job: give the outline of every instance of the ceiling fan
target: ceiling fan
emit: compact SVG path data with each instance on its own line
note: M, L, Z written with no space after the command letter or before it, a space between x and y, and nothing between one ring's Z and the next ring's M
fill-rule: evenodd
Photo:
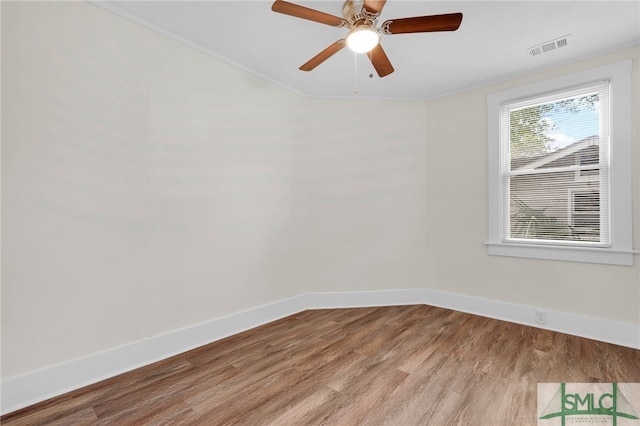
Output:
M390 74L395 70L379 42L382 34L389 35L411 33L448 31L456 31L462 22L462 13L456 13L404 18L388 20L378 27L378 18L387 0L347 0L343 7L343 18L282 0L276 0L272 6L272 11L336 27L344 27L349 29L347 36L335 42L300 67L301 71L310 71L335 54L347 45L354 51L358 53L366 53L380 78Z

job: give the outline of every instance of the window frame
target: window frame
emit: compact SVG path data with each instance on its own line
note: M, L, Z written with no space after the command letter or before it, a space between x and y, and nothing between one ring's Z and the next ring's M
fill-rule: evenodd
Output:
M488 254L491 255L633 266L634 254L640 252L633 249L632 230L632 162L631 158L632 106L632 61L628 59L614 63L574 73L551 79L492 93L487 96L488 118L488 220ZM577 86L603 80L610 80L610 138L611 142L610 161L610 217L611 229L609 247L596 247L563 245L550 242L507 242L504 233L505 215L505 204L501 166L502 147L500 112L503 105L527 98L571 89Z

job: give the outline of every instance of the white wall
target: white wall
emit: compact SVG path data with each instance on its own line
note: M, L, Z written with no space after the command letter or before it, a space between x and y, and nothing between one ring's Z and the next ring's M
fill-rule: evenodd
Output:
M3 234L3 375L10 376L180 327L293 294L287 268L292 126L283 116L298 108L299 100L258 80L87 3L3 3L2 29L3 81Z
M426 184L424 179L426 126L424 103L387 102L379 107L376 103L315 100L305 105L303 122L308 123L295 148L295 216L297 249L302 255L298 283L302 291L345 291L418 288L424 287L426 280L426 230L424 218L426 211ZM322 122L313 117L326 117Z
M488 256L484 243L487 239L487 110L486 97L489 93L633 57L633 152L634 248L640 247L640 146L639 137L640 95L639 49L636 47L510 81L471 90L429 102L427 106L428 139L427 144L427 198L433 201L428 208L427 221L429 240L427 261L433 276L428 285L434 289L497 300L635 324L640 324L640 263L636 254L634 267L601 265Z
M424 222L425 103L316 101L294 95L93 5L79 2L2 2L2 206L3 251L2 264L2 375L4 379L313 290L324 289L402 288L422 285L426 250Z

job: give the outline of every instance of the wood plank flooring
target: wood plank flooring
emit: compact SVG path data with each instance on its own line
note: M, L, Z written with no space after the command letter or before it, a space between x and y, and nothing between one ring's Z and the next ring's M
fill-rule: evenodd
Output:
M452 425L507 426L536 424L537 382L640 382L640 350L632 349L425 305L305 311L162 361L9 414L0 419L3 425L407 425Z

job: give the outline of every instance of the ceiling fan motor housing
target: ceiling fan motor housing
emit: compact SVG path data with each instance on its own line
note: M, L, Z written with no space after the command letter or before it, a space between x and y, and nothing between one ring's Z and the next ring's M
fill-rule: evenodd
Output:
M358 14L362 11L364 2L361 0L346 0L343 6L342 10L344 18L348 20L354 16L354 15Z
M364 0L348 0L344 2L343 11L343 15L347 22L347 27L352 28L364 25L375 27L377 23L378 13L369 13L366 8L364 8Z

